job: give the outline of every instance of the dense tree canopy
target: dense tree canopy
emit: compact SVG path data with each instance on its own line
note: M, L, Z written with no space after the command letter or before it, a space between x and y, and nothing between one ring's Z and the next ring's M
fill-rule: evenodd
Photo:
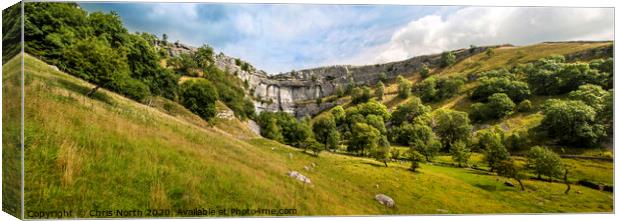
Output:
M391 122L395 125L399 125L405 122L412 122L414 118L427 114L431 112L431 107L423 104L421 100L417 97L414 97L407 102L407 103L399 105L396 109L392 114Z
M570 145L590 145L598 143L603 136L605 136L605 127L596 121L596 113L595 109L587 105L581 101L566 101L551 99L546 102L543 106L544 117L541 123L540 127L546 132L548 137L552 139L557 139L561 142Z
M469 120L467 113L453 110L445 109L437 109L433 114L433 118L435 122L436 126L434 128L435 133L439 136L443 146L448 149L452 143L459 141L467 141L471 133L472 127Z
M381 136L379 131L373 127L365 123L356 123L353 127L351 131L351 136L348 147L348 151L355 152L359 153L363 155L365 152L365 150L370 150L374 149L378 147Z
M528 84L520 81L512 80L508 77L492 77L488 78L481 78L481 84L472 92L471 99L476 100L486 101L488 98L490 96L497 93L503 93L507 95L511 100L515 102L519 102L525 99L530 96L530 90Z

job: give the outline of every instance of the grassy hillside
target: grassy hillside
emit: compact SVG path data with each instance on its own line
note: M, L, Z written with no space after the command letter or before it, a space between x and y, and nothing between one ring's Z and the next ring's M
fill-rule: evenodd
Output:
M243 123L233 119L216 122L213 127L179 106L165 105L166 100L154 100L151 107L101 89L92 99L84 96L92 85L54 69L33 57L26 55L26 171L26 211L61 209L86 210L146 209L151 208L190 209L197 208L295 208L298 215L428 214L439 213L596 212L613 212L612 194L578 186L568 195L563 194L565 185L531 180L524 181L528 189L524 192L503 185L505 179L476 170L426 164L416 173L408 171L409 164L391 163L387 169L375 160L324 153L318 158L295 149L269 140L252 136ZM4 66L3 90L14 90L19 82L8 80L18 73L18 59L14 59ZM395 199L396 208L389 209L374 201L374 195L381 192ZM312 179L312 185L306 185L285 175L290 170L298 171ZM594 169L610 175L613 167L608 164L601 169L599 164L583 164L584 168ZM303 168L314 164L318 165L309 171Z

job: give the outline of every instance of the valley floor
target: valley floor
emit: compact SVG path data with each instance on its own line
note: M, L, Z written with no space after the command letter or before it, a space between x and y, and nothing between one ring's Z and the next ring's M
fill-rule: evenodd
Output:
M54 69L33 57L25 55L26 78L25 129L26 162L25 209L31 211L60 209L83 210L152 209L235 208L296 209L298 215L434 214L443 213L471 214L488 213L545 213L568 212L572 213L613 212L613 194L575 185L569 194L564 194L565 184L531 180L524 181L527 191L503 185L506 180L482 171L429 164L423 164L417 173L409 171L409 164L390 163L387 168L377 161L325 152L318 158L294 148L254 136L238 120L220 120L212 127L205 122L195 122L196 117L176 106L179 111L169 112L138 103L101 89L93 99L83 96L92 85ZM581 160L582 173L605 182L613 182L613 163ZM373 196L380 193L393 197L396 208L387 208L376 201ZM3 76L3 91L18 88L17 73L12 76ZM287 171L298 171L310 179L312 184L305 184L287 176ZM16 99L5 100L4 109L19 107ZM18 125L3 118L3 132ZM12 59L4 68L17 68L18 59Z

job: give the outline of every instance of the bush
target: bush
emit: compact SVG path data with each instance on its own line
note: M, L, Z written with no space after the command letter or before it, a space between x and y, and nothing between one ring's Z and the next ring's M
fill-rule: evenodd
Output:
M525 99L530 96L529 86L524 82L513 80L507 77L495 77L487 78L483 77L481 80L481 85L475 88L471 96L472 100L486 101L488 97L496 93L503 93L509 96L512 101L519 102Z
M512 101L506 94L501 93L497 93L495 94L494 94L488 98L488 103L486 104L487 108L486 108L488 116L496 119L501 118L510 114L513 110L515 106L515 105Z
M371 97L370 92L370 88L366 86L361 86L363 87L354 87L356 88L352 89L351 94L352 103L357 104L367 102Z
M207 80L201 79L192 80L186 81L181 85L181 104L194 113L206 120L211 120L216 114L216 107L215 103L218 98L218 94L215 88L212 83Z
M129 98L140 102L150 95L149 89L147 85L146 85L140 81L135 79L130 78L122 82L120 87L121 93Z
M400 75L397 77L398 89L398 96L403 99L407 98L410 96L412 87L412 83L411 82Z
M331 110L331 113L337 125L340 125L344 123L346 119L346 113L344 109L341 105L338 105Z
M560 56L555 56L544 58L524 67L524 72L526 73L528 82L535 94L544 95L553 95L566 93L578 89L579 85L592 84L604 87L611 88L610 82L613 82L613 73L605 72L606 68L601 68L596 62L591 64L600 69L591 68L589 64L585 63L565 63L564 57Z
M526 99L520 102L517 107L517 111L520 112L528 112L532 110L532 106L531 101Z
M456 58L454 54L451 52L443 52L441 56L441 67L444 68L450 66L456 62Z
M430 70L427 65L423 64L420 70L420 74L422 78L425 78L429 76L430 72Z
M465 78L461 75L457 75L445 78L428 77L418 84L417 89L416 89L420 95L421 99L425 102L437 101L452 97L458 93L465 82Z
M381 81L379 82L378 82L375 88L375 95L379 101L383 100L385 87L384 85Z

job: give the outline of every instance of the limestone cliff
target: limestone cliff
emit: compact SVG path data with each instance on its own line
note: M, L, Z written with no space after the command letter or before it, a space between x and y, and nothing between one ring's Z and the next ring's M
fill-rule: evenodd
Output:
M257 113L264 111L276 112L281 111L287 112L299 117L306 115L315 115L321 111L337 105L337 101L318 104L314 101L318 98L323 98L335 94L338 87L345 88L351 81L358 85L364 85L371 86L376 84L381 76L380 73L385 73L388 80L394 79L399 75L408 76L419 73L424 64L430 68L435 68L439 66L441 61L441 54L426 55L414 57L409 59L389 63L359 66L341 65L323 67L301 70L274 75L269 75L263 71L252 68L243 70L235 59L220 53L215 56L215 62L218 67L238 77L249 85L247 94L253 98ZM486 46L452 51L456 58L457 62L471 56L485 51L489 48L495 48L501 46ZM196 49L192 47L176 43L169 48L169 55L173 56ZM593 53L610 53L607 51L588 51L566 56L570 59L589 56Z

